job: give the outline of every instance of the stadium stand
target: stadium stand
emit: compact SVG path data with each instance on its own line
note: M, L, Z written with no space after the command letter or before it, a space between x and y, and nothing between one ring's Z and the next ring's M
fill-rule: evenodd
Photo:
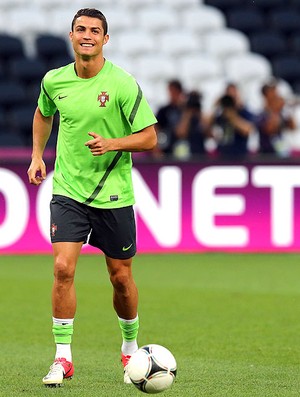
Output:
M174 7L176 10L181 11L191 8L195 9L196 8L201 4L203 3L203 0L184 0L186 1L178 0L161 0L162 3L170 7Z
M249 35L251 33L259 31L264 28L264 14L258 9L254 9L236 8L238 9L229 10L227 14L228 24L231 28L239 30Z
M266 12L270 11L270 10L285 6L287 2L286 0L256 0L255 2L255 6L256 6L263 11ZM297 1L299 0L295 0Z
M250 50L255 53L265 56L270 62L272 69L272 73L278 78L287 79L288 83L295 87L296 94L299 94L295 67L297 63L293 56L297 53L297 38L300 34L300 2L297 0L258 0L241 4L241 1L229 0L206 0L205 4L216 7L224 13L227 25L229 27L246 33L250 43ZM287 62L282 58L287 57Z
M17 147L22 148L27 145L23 138L20 134L16 134L9 131L8 131L6 127L2 134L0 130L0 147Z
M243 93L251 92L245 99L248 105L256 110L261 106L260 89L262 82L273 74L291 89L283 91L289 98L300 92L300 71L298 58L300 53L300 0L259 0L253 1L229 0L117 0L101 0L101 8L108 19L111 38L105 49L107 58L135 74L155 111L166 99L166 81L171 78L180 78L186 88L199 90L203 95L203 107L208 110L220 94L228 80L239 82ZM67 6L60 0L31 0L29 7L26 0L2 0L0 6L0 20L5 20L10 28L0 32L0 125L0 129L20 130L19 136L24 138L24 144L28 145L28 125L26 120L27 129L18 123L18 117L28 120L30 111L36 104L41 78L46 70L64 65L72 61L73 57L68 37L71 21L78 8L100 6L97 0L75 0Z
M25 55L24 44L22 40L18 37L8 34L0 33L0 60L5 63L10 60L14 58L21 57Z
M270 64L264 57L258 54L250 53L246 53L244 54L240 54L228 57L224 63L225 73L229 81L235 81L241 85L242 85L250 80L259 80L263 81L268 79L272 72Z
M186 56L178 60L178 71L177 73L180 79L184 81L186 86L189 90L193 90L196 87L201 87L201 85L204 81L213 80L222 76L222 66L220 61L215 57L207 53L203 53L195 56Z
M290 0L290 3L292 6L293 7L296 9L300 9L300 4L298 0ZM283 1L285 0L281 0ZM283 3L282 5L284 5Z
M250 48L249 41L245 34L233 29L226 28L219 30L210 32L205 35L203 39L203 47L204 51L222 59L226 59L228 57L233 55L242 54L248 52Z
M152 7L152 6L147 7L143 7L142 9L135 12L136 16L136 20L135 25L136 25L148 33L153 34L171 29L178 28L179 24L179 14L175 10L170 7L165 6L161 5L161 6Z
M203 2L206 4L217 8L218 8L224 12L236 6L242 5L241 4L240 0L207 0Z
M36 53L38 57L45 61L49 65L55 58L59 58L64 57L69 53L69 48L65 39L61 37L47 34L41 34L36 37L35 42Z
M292 7L286 7L281 9L277 9L270 11L269 18L268 22L269 22L270 27L274 29L282 32L288 35L295 33L299 33L300 29L300 11Z
M269 59L272 63L273 58L281 54L286 54L288 51L288 46L284 36L280 31L274 30L263 30L258 32L254 32L249 35L250 44L252 51L263 55Z
M4 132L6 124L5 123L5 113L3 108L0 108L0 134Z
M290 48L292 53L299 56L300 54L300 33L293 35L293 36L290 41Z
M197 54L202 49L202 45L201 41L196 33L190 30L178 31L178 28L173 30L168 30L168 32L162 32L159 37L160 47L160 51L162 55L168 56L171 61L172 57L181 56L188 54Z
M48 24L47 14L43 12L38 8L31 4L27 3L21 6L15 7L17 8L12 7L7 11L6 15L7 21L10 27L10 32L15 35L20 35L21 38L24 34L25 35L30 38L39 33L44 31L52 24Z
M136 59L136 63L137 75L138 80L146 81L148 78L152 81L160 81L163 85L166 80L171 79L176 73L176 68L174 62L167 56L162 55L159 57L154 53L148 55L144 55Z
M18 58L20 57L12 59L8 63L8 67L10 71L10 75L12 79L18 82L27 86L30 84L39 84L47 70L46 64L42 59L38 58L32 58L26 57Z
M277 76L279 76L284 79L291 83L292 86L296 86L296 84L300 82L300 60L298 55L279 55L279 56L275 58L273 62L273 66L274 74Z
M213 7L202 5L204 6L198 6L197 9L187 9L182 11L180 20L183 25L185 29L193 31L200 35L213 31L216 31L225 27L226 23L224 16L219 10Z
M19 106L12 107L9 113L9 121L10 129L14 135L18 135L26 145L30 146L32 123L32 118L36 107L34 103L30 103L32 104L27 104Z
M6 75L5 70L4 62L1 62L0 60L0 81L6 79Z
M120 53L126 56L133 57L133 58L144 54L146 55L155 51L156 45L155 39L154 39L153 35L146 34L148 33L142 29L137 29L133 30L128 30L119 35L115 39L115 43L111 42L113 51ZM107 44L110 45L110 43Z
M21 82L16 81L12 80L6 80L4 81L0 81L0 106L6 111L10 111L13 106L20 105L26 103L26 90L24 84Z

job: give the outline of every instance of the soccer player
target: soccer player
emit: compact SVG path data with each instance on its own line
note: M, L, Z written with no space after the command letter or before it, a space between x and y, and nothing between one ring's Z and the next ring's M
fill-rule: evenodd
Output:
M78 11L73 19L69 36L73 46L75 63L50 71L43 78L37 107L33 120L33 139L32 160L28 171L29 183L39 186L46 177L46 168L43 159L43 152L51 132L54 113L58 110L60 119L53 184L53 195L50 206L51 214L50 232L54 259L54 282L52 291L53 333L56 346L55 358L49 372L43 379L44 385L55 386L60 385L64 378L72 378L74 371L72 360L71 345L76 307L74 280L76 265L83 244L87 242L104 253L113 291L113 306L117 314L122 336L121 358L124 368L124 383L130 383L126 368L131 355L138 349L137 336L139 325L138 310L138 292L132 274L132 259L136 252L136 234L133 208L134 198L131 174L131 152L151 150L155 147L157 140L154 126L156 119L135 79L122 69L104 58L103 47L109 39L106 17L98 10L86 8Z

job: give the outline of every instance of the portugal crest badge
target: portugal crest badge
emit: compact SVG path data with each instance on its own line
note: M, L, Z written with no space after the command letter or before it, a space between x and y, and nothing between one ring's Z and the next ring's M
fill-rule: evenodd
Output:
M98 95L98 99L97 99L100 103L100 107L106 107L106 102L110 101L109 100L109 96L107 92L108 91L102 91L101 94Z
M54 223L52 223L51 226L51 236L54 237L55 237L55 235L57 231L57 225Z

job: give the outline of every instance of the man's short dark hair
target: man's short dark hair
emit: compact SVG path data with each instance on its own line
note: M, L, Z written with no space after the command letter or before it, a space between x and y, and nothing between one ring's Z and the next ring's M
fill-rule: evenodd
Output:
M108 31L108 24L106 18L102 12L94 8L85 8L78 10L74 17L72 21L71 28L72 32L73 30L76 19L82 16L85 16L93 18L98 18L101 22L102 20L102 24L104 31L104 35L106 35Z

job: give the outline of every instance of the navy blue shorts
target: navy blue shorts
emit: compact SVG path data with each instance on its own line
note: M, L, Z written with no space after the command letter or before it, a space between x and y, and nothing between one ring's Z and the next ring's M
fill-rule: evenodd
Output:
M133 257L136 252L136 228L133 207L129 206L121 208L111 209L102 209L91 207L64 196L58 195L53 195L50 205L51 218L50 231L51 242L87 242L103 251L106 256L117 259L127 259Z

